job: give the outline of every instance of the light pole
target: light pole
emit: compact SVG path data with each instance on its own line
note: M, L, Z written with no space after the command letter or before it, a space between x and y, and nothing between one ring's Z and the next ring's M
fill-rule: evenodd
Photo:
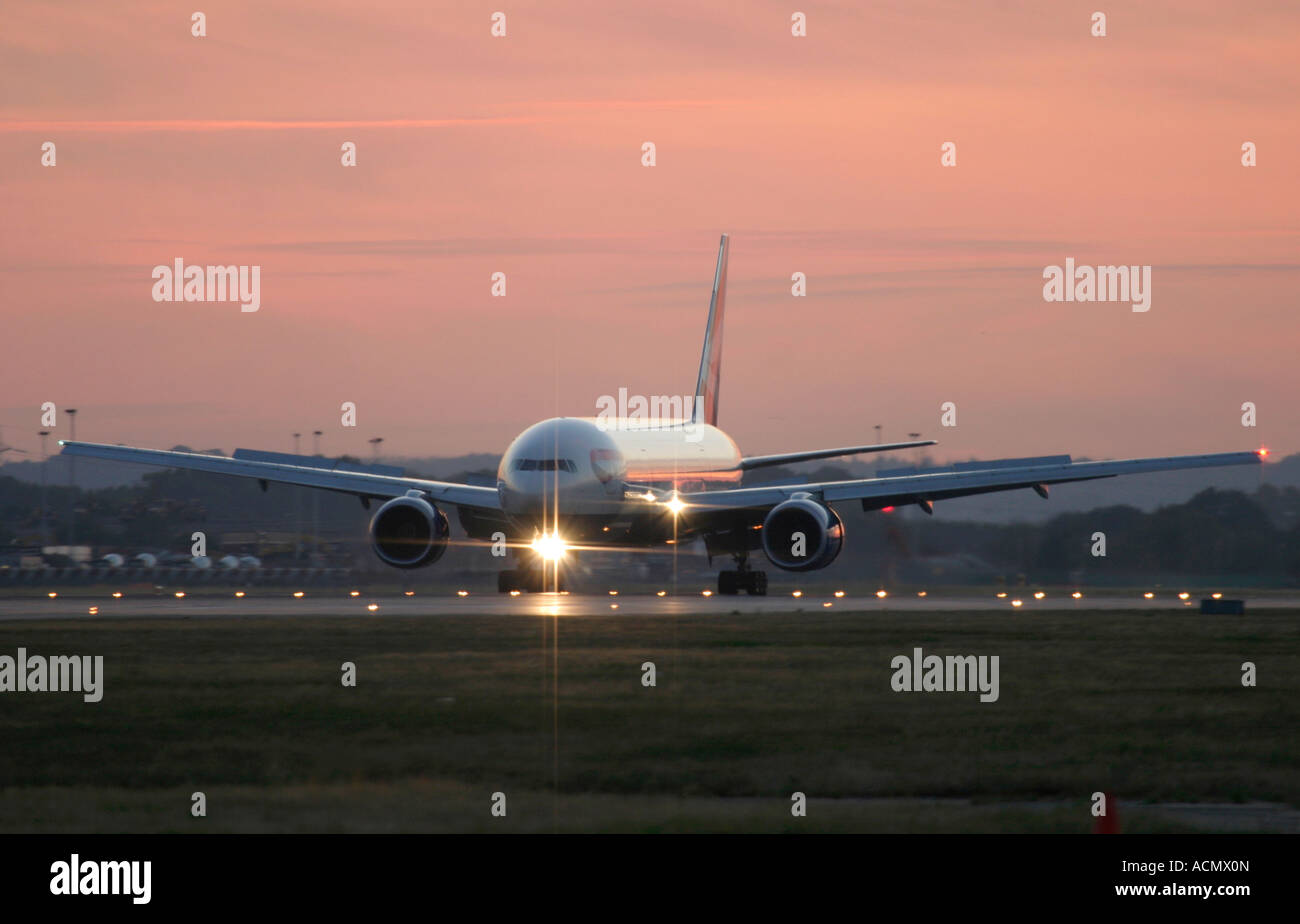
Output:
M68 542L69 547L75 545L75 490L76 486L75 475L75 454L69 457L69 484L70 488L68 504L69 525ZM76 429L75 425L77 408L68 408L65 413L69 416L71 432L71 441L76 442Z
M313 542L313 557L320 555L319 512L319 490L313 490L312 494ZM320 453L320 440L323 431L313 430L313 455L319 459Z
M301 502L302 488L298 487L295 491L295 551L294 556L296 561L301 559L302 545L301 514ZM296 432L293 435L295 456L299 455L299 449L300 433Z
M47 498L47 465L48 461L47 448L47 438L51 432L43 430L38 432L41 440L41 460L40 531L42 548L48 543L47 508L46 504Z
M383 442L383 437L377 437L368 440L372 447L372 459L377 462L378 458L379 445Z

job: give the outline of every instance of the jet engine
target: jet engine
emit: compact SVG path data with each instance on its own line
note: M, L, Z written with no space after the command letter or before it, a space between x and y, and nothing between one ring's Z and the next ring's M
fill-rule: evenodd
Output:
M772 563L783 570L800 572L820 569L830 565L842 550L844 530L842 521L833 509L809 497L794 497L773 508L766 516L762 531L762 541L764 552Z
M437 561L445 553L450 533L448 519L442 511L414 492L405 496L391 499L381 506L371 520L369 531L372 548L381 560L394 567L409 569L427 566Z

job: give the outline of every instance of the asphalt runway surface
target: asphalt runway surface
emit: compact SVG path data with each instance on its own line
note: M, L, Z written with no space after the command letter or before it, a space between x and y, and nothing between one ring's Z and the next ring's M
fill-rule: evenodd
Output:
M266 617L313 617L494 615L589 616L618 614L631 616L718 615L830 611L871 613L1015 611L1030 614L1037 612L1124 610L1159 612L1179 609L1198 616L1201 595L1191 594L1186 601L1169 591L1147 598L1139 592L1087 595L1077 599L1065 593L1048 593L1037 599L1033 592L947 596L940 593L894 593L882 598L867 594L836 595L826 591L776 594L764 597L705 595L701 592L603 594L521 594L515 597L496 593L418 592L412 595L359 593L356 597L343 590L315 590L296 598L291 590L258 589L236 598L235 591L219 594L160 595L124 592L119 599L108 593L0 599L0 621L68 619ZM1246 611L1300 609L1300 594L1245 595L1224 593L1224 598L1245 599Z

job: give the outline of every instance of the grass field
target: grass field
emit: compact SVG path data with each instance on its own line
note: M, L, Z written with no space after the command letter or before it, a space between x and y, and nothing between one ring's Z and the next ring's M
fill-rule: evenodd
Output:
M1174 818L1143 803L1300 803L1300 613L1285 610L1239 617L1117 611L1086 613L820 613L640 618L481 616L92 620L0 623L0 654L103 654L106 676L103 702L88 705L76 694L4 694L0 703L0 831L1089 831L1089 794L1115 792L1126 831L1180 831L1206 828L1192 816ZM999 655L1001 698L989 704L970 693L894 693L890 660L919 646L928 654ZM190 793L207 795L208 817L190 817ZM790 795L807 793L808 817L791 817ZM1241 664L1257 664L1258 687L1241 686ZM490 816L492 793L506 793L507 817ZM357 687L342 687L340 665L356 663ZM644 661L656 664L657 687L641 685Z

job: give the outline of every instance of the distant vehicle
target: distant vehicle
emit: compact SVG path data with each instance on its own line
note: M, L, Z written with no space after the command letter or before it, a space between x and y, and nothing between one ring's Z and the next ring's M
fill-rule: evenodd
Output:
M78 565L90 565L92 558L92 547L87 545L48 545L42 547L42 553L49 563L60 562L59 566Z
M718 592L766 594L767 574L749 567L749 554L760 549L775 566L794 573L822 569L833 562L843 546L845 527L833 504L854 503L869 511L914 504L929 512L942 500L997 491L1032 489L1045 498L1050 485L1139 473L1260 463L1263 451L1075 463L1066 455L959 464L942 471L840 481L743 487L742 474L761 467L931 445L934 439L743 457L733 440L717 426L728 243L724 233L718 255L699 371L693 397L678 400L681 416L547 419L525 429L505 450L494 487L427 480L379 471L355 471L317 459L239 449L230 457L63 441L63 454L191 469L354 494L368 509L372 500L384 501L369 523L374 554L393 567L408 569L434 564L444 554L451 532L442 506L454 507L470 539L491 541L498 532L506 535L524 567L500 572L498 590L539 590L561 582L560 560L572 551L661 546L703 538L710 556L730 556L736 567L719 573Z

